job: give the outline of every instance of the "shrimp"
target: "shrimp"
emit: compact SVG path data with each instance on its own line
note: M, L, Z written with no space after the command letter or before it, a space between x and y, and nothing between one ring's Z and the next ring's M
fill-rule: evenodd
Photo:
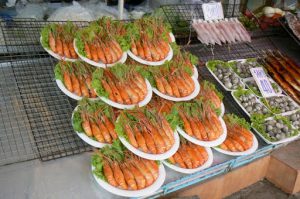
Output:
M99 60L97 52L97 49L95 45L93 44L90 45L90 50L92 58L93 61L98 62Z
M184 81L180 78L178 77L174 77L174 81L176 81L176 84L178 88L181 98L182 97L188 96L191 92L190 91L186 86Z
M189 146L191 150L193 150L195 155L196 155L199 162L199 166L204 164L205 163L205 159L204 158L198 150L195 145L196 144L189 143Z
M92 60L91 50L88 44L89 43L85 43L84 50L85 48L86 57L91 60Z
M80 84L78 78L74 75L76 74L71 74L71 79L73 86L73 90L76 95L81 96Z
M52 32L49 32L49 45L51 49L54 53L57 53L56 44L56 42Z
M155 82L156 82L156 86L161 93L166 94L166 91L164 87L163 80L162 82L161 78L159 78L156 76L154 76Z
M123 173L119 166L119 165L115 160L111 165L114 177L116 181L121 188L126 190L127 188L128 190L128 187L125 180Z
M172 156L168 158L168 161L172 164L176 164L176 162L173 156Z
M123 173L124 177L125 180L127 184L129 189L132 190L137 190L138 188L137 189L137 184L135 180L134 176L128 168L122 164L121 166L120 164L120 167Z
M131 145L135 147L136 148L138 148L138 144L135 137L134 133L132 129L133 128L128 125L130 124L125 124L125 131Z
M112 40L112 43L114 47L118 53L119 54L119 58L122 56L123 52L123 51L120 45L116 40Z
M134 77L133 78L137 80L137 81L140 85L142 90L147 90L147 85L145 79L138 73L134 73Z
M166 93L167 94L171 96L173 96L173 92L172 88L168 82L164 77L161 77L160 79L165 89Z
M185 144L182 146L189 156L191 160L193 167L194 168L196 168L200 166L201 162L193 149L189 146Z
M108 130L101 120L99 119L98 118L97 123L102 135L103 135L104 139L106 143L112 143L112 139L111 138Z
M197 145L194 145L195 147L202 156L206 162L208 159L208 154L205 148L201 146Z
M142 101L143 100L145 96L142 94L146 92L144 92L139 89L139 86L138 88L134 82L130 82L130 83L126 85L129 87L131 87L134 92L138 95L139 99L139 101Z
M118 103L123 104L124 102L119 91L115 85L113 80L111 78L107 77L108 78L108 82L107 82L109 85L115 98Z
M137 184L138 189L142 189L146 187L146 180L139 170L136 168L135 168L133 164L129 163L128 162L127 167L131 172L134 176L135 180Z
M108 64L113 63L113 58L110 52L109 48L108 48L101 42L99 42L100 46L102 49L104 53L107 65Z
M140 41L136 42L137 50L139 57L141 57L143 59L147 58L145 56L143 47L142 47L140 42L138 42Z
M107 62L104 51L103 50L99 43L96 44L97 55L99 59L102 63L107 64Z
M186 165L188 169L192 169L193 167L192 161L187 152L185 148L186 147L180 147L178 151L179 154L181 155L182 159Z
M221 149L229 151L229 148L223 143L219 145Z
M116 86L120 94L122 99L123 99L125 104L131 104L131 101L129 96L127 92L126 91L125 86L120 82L116 82Z
M150 50L151 56L153 61L159 61L160 60L160 56L156 49L151 42L148 42L148 45Z
M133 104L137 104L140 100L139 97L133 89L127 84L125 84L125 88L126 88L125 90L130 98L131 99L131 103Z
M170 125L167 120L163 117L161 117L160 120L162 124L162 127L164 131L168 137L172 145L173 145L175 141L174 134L174 133Z
M114 177L112 169L110 166L110 164L105 160L104 159L103 168L103 172L109 184L110 184L115 187L119 186L118 185Z
M61 56L63 56L63 45L61 39L58 37L57 37L55 42L56 46L57 53Z
M90 76L89 75L86 79L86 81L89 91L91 99L92 98L96 98L97 96L96 92L95 91L93 87L92 89L91 82L92 81Z
M68 45L70 53L72 58L78 58L78 57L77 53L76 53L72 42L70 42L66 45Z
M179 111L179 115L181 118L183 122L183 126L186 133L190 136L194 136L193 131L191 127L191 125L189 121L183 112Z
M87 136L92 137L90 136L94 136L93 135L90 123L88 119L86 114L82 112L81 114L82 122L82 127Z
M87 97L89 97L89 91L85 82L82 77L81 79L80 77L80 91L81 89L82 96Z
M71 57L70 53L69 48L66 42L63 41L62 43L63 47L63 53L65 57L70 58L71 58Z
M110 134L113 139L114 140L118 138L118 137L114 129L115 129L114 125L106 115L103 115L103 119L104 123Z
M150 124L145 123L146 127L148 128L151 133L152 139L155 140L155 143L157 151L159 154L163 153L167 150L166 147L166 146L163 139L155 127Z
M184 162L182 157L178 151L171 157L174 157L175 162L182 168L187 168L187 167Z
M70 92L74 92L74 90L72 84L71 77L69 73L70 72L64 71L63 76L64 80L64 84L66 87Z
M169 76L169 81L168 81L172 89L174 96L179 98L180 97L181 97L179 90L176 83L174 82L176 81L174 77L173 76Z
M142 134L146 142L147 147L149 151L153 154L157 154L157 150L153 139L152 138L150 134L147 130L146 127L143 127L143 129Z
M139 160L135 158L133 158L133 165L135 165L135 167L139 170L146 180L146 186L150 186L154 181L153 177L150 171L142 162L142 161Z
M248 146L247 143L244 142L238 135L234 134L230 134L229 137L237 142L243 149L242 151L244 151L251 147L251 144L249 148L249 144Z
M245 150L244 149L242 145L237 141L231 137L229 138L231 142L234 146L236 150L241 152Z
M158 177L158 170L159 170L158 166L156 162L151 160L143 159L142 163L144 163L147 168L148 168L152 175L155 181Z
M195 84L192 78L191 79L191 75L190 77L186 72L181 72L181 76L185 81L188 86L189 86L192 91L194 91L195 87Z
M209 131L208 133L205 128L203 123L198 119L196 121L196 125L197 125L199 130L201 134L202 140L207 141L205 140L210 140L208 139L208 135Z
M140 149L145 152L147 153L148 151L148 149L146 145L146 142L143 136L137 127L135 126L133 129L136 139L137 142Z
M155 127L161 136L165 144L166 148L166 150L168 150L172 147L173 143L172 144L170 140L169 139L169 138L166 133L163 129L161 130L160 131L161 127L161 126L156 125L155 124L154 129Z
M110 86L107 82L106 80L102 79L101 80L102 86L104 87L105 91L109 92L108 93L109 99L113 101L116 101L116 99Z
M149 61L153 61L151 55L150 49L149 46L148 46L146 41L144 39L141 43L144 51L145 59Z
M90 121L90 123L93 135L97 140L98 141L102 143L106 142L105 141L103 136L100 130L96 124L96 123Z
M195 118L189 118L190 122L190 124L193 134L197 139L202 140L203 140L203 138L201 132L200 132Z
M138 56L137 46L136 45L133 39L131 41L131 50L134 55Z
M228 138L223 142L230 151L236 152L237 150L234 144L233 142L232 144L232 140L229 138Z

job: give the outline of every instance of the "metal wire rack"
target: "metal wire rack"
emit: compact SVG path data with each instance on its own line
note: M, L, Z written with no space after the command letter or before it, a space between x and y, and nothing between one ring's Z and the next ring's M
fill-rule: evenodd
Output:
M189 32L190 26L190 22L194 19L203 19L204 17L202 9L202 3L200 4L175 4L165 5L161 6L162 9L168 21L171 25L174 32L178 34L184 32ZM239 1L234 0L232 3L224 4L225 3L222 4L225 17L238 17L240 14L240 7L242 6Z

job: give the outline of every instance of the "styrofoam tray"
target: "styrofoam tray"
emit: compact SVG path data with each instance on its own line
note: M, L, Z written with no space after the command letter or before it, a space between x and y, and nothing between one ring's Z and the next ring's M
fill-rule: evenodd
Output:
M279 96L287 98L294 103L294 104L296 108L297 111L300 107L292 98L286 95L282 94L278 94L277 96ZM280 113L274 113L275 115L286 114L292 113L296 110L290 110L292 111L288 111ZM260 100L264 98L265 97L261 97L259 98ZM270 96L269 98L271 98ZM266 97L265 99L267 99Z
M143 189L139 190L124 190L113 186L106 182L101 179L98 178L93 172L95 168L92 166L91 168L92 174L97 183L103 188L109 192L113 193L113 194L125 197L139 197L151 195L151 194L159 189L163 184L165 180L166 176L165 168L164 168L163 164L160 164L159 167L159 173L158 177L155 182L151 185Z
M207 66L207 62L206 61L206 66L209 71L212 75L218 82L226 91L236 91L233 89L229 89L226 87L225 86L217 77L211 69ZM245 85L239 76L238 77L243 86L242 88L244 89L245 87Z
M258 143L257 139L253 133L251 131L251 133L253 137L253 142L252 147L245 151L241 152L234 152L225 150L218 147L214 147L215 150L221 153L232 156L236 156L247 155L254 153L257 149L258 147Z
M247 82L253 82L251 81L255 82L254 78L252 77L248 78L244 78L243 81L247 87L251 90L247 84ZM269 80L271 83L275 83L278 88L279 88L279 92L276 93L278 94L282 94L283 91L282 90L280 86L271 78L269 78ZM260 96L259 96L254 93L257 97L262 97ZM260 92L259 89L258 92Z
M194 80L195 87L194 91L189 95L188 96L179 98L170 96L162 93L160 91L154 87L152 87L153 92L159 96L167 100L178 102L181 101L188 101L194 98L199 94L200 90L200 85L197 79L195 79L192 75L193 82Z
M113 101L108 98L100 96L100 99L106 103L116 108L121 109L132 109L136 106L141 107L146 105L151 101L152 95L152 89L151 85L147 79L145 79L147 87L147 95L146 95L144 100L143 100L137 104L127 105L118 103Z
M87 136L85 132L79 132L74 130L79 137L85 142L90 145L97 148L101 148L107 145L111 145L107 143L102 143L96 140L94 140L88 136ZM80 106L76 106L72 113L71 121L73 129L74 129L73 121L73 117L75 112L79 107Z
M186 139L195 144L206 147L212 147L217 146L224 142L227 136L227 130L226 125L222 117L219 117L219 120L223 129L223 131L220 137L217 139L213 141L204 141L198 140L198 139L191 136L186 133L185 132L184 130L179 127L177 127L177 129L178 133L184 137Z
M164 165L165 164L168 167L172 169L181 173L189 174L197 172L205 169L211 166L213 162L213 154L211 149L207 147L205 148L208 154L208 160L202 165L197 168L191 169L182 168L178 166L172 164L166 161L167 160L162 161Z
M175 141L172 147L166 152L162 154L154 154L146 153L134 147L123 137L119 137L120 140L125 147L132 152L137 155L143 158L151 160L162 160L167 159L173 155L175 154L179 147L180 143L180 139L178 134L176 130L175 129L174 136Z
M236 102L246 114L250 117L251 117L250 113L247 111L246 110L242 105L239 100L235 97L234 92L236 91L232 91L231 94L233 98ZM261 104L268 109L270 113L272 113L269 109L270 108L266 107L256 96L256 102L260 103Z
M251 126L255 131L266 143L274 145L283 143L290 142L296 139L300 136L300 134L290 137L284 139L279 141L275 141L273 142L265 138L257 129L253 127L253 123L252 122ZM275 117L270 117L264 120L267 120L265 121L271 120Z
M79 59L76 59L68 58L64 56L60 56L59 54L55 53L50 49L45 48L42 44L42 37L41 35L40 40L41 45L46 52L55 58L59 60L61 60L73 62L77 61Z
M99 61L100 62L96 62L92 60L91 60L84 56L79 53L76 45L76 40L75 38L73 43L75 51L80 58L87 63L94 66L104 68L113 66L118 63L124 63L126 61L127 57L127 52L123 52L123 54L121 58L116 62L111 64L104 64L103 62Z
M62 82L61 80L56 79L56 83L60 90L69 97L75 100L81 100L83 97L77 95L69 91ZM96 100L100 98L98 98L88 98L91 100Z
M130 51L132 50L128 50L127 52L130 57L136 61L142 64L150 66L159 66L163 64L167 61L170 61L172 59L173 55L173 50L169 44L169 46L170 50L166 58L160 61L154 62L145 60L135 55Z

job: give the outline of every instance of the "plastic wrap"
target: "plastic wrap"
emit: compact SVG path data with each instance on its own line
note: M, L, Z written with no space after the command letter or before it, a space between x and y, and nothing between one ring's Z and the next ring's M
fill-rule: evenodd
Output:
M44 16L46 12L47 8L45 4L31 4L29 3L24 6L22 5L17 7L16 12L17 10L17 14L15 18L27 18L39 20L43 20Z

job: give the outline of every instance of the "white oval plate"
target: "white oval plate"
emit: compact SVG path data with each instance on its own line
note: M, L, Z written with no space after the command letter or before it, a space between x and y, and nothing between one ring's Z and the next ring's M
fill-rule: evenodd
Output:
M155 182L151 185L143 189L139 190L126 190L120 189L111 185L108 183L100 179L96 176L95 176L93 172L94 168L93 165L91 168L92 174L97 183L103 188L109 192L110 192L117 195L127 197L139 197L151 195L151 194L159 189L163 184L165 180L166 176L165 168L164 168L163 164L160 164L159 167L159 173L158 177Z
M223 117L225 113L225 107L223 101L221 104L221 110L220 117Z
M188 96L179 98L170 96L162 93L158 90L156 88L152 87L153 92L159 96L167 100L178 102L181 101L188 101L194 98L199 94L200 90L200 85L197 79L195 79L192 75L193 82L194 80L195 87L194 91L189 95Z
M174 35L171 31L169 34L171 39L171 42L175 42L176 40Z
M94 140L88 136L87 136L85 132L79 132L74 130L78 136L84 141L88 144L92 146L97 148L101 148L107 145L111 145L107 143L102 143L95 140ZM74 129L73 122L73 118L75 111L79 108L79 104L78 106L76 106L72 113L71 122L73 129Z
M180 167L167 162L166 160L162 161L164 165L165 164L168 167L172 169L181 173L189 174L197 172L205 169L211 166L213 162L213 154L211 149L207 147L205 148L208 154L208 159L204 164L197 168L191 169L182 168Z
M116 108L121 109L133 109L135 106L142 107L146 105L151 101L152 95L152 89L151 85L147 79L145 79L147 87L147 91L148 91L146 96L144 100L143 100L137 104L127 105L118 103L111 100L109 98L103 97L100 96L100 99L106 103Z
M274 145L284 143L290 142L296 139L300 136L300 134L290 137L284 139L279 141L275 141L273 142L265 138L257 129L253 127L253 124L251 124L251 126L255 131L266 143ZM270 120L274 118L272 117L270 117L265 120Z
M180 143L180 139L178 134L175 129L174 135L175 141L172 147L166 152L162 154L154 154L146 153L134 147L123 137L119 137L120 140L125 147L132 152L137 155L143 158L151 160L162 160L167 159L173 155L175 154L179 147Z
M42 35L40 38L41 47L42 46L46 52L55 58L59 60L61 60L73 62L77 61L79 59L76 59L68 58L64 56L60 56L59 54L55 53L50 49L45 48L42 44Z
M231 94L233 98L236 102L246 114L250 117L251 117L250 113L247 111L246 110L242 105L239 100L235 97L234 92L236 91L232 91ZM268 111L271 113L273 113L269 110L268 106L267 108L256 96L256 102L260 103L261 104L265 107L266 107Z
M78 101L82 99L83 97L77 95L69 91L64 85L61 80L56 79L56 83L60 90L69 97L75 100L79 100ZM96 100L100 98L98 98L88 98L91 100Z
M193 73L192 77L196 79L197 81L198 78L198 74L199 76L198 71L197 69L196 66L193 65Z
M76 45L76 40L75 38L73 43L75 51L80 58L87 63L94 66L104 68L113 66L118 63L124 63L126 61L127 57L127 53L125 52L123 52L123 54L121 58L116 62L111 64L105 64L100 61L98 62L94 62L96 61L91 60L84 56L79 53Z
M182 135L184 138L193 143L201 146L208 147L214 147L219 145L224 142L227 136L227 130L226 125L224 121L220 116L219 119L221 123L222 129L223 127L223 132L219 138L213 141L204 141L198 140L198 139L191 136L186 133L185 132L184 130L179 127L177 127L177 129L178 133Z
M251 133L253 137L253 142L252 147L245 151L241 152L234 152L225 150L218 147L214 147L215 150L221 153L232 156L236 156L247 155L251 154L256 151L258 147L258 143L257 139L253 133L251 131Z
M226 91L236 91L233 89L228 89L217 77L214 73L214 72L210 70L211 69L207 66L207 62L206 61L206 66L209 71L218 82ZM245 85L239 76L238 77L242 84L243 85L242 89L246 88L245 87Z
M173 55L173 51L170 45L169 46L170 50L166 58L160 61L155 62L144 60L139 57L135 55L129 50L127 52L130 57L136 61L142 64L150 66L159 66L163 64L167 61L170 61L172 59Z

